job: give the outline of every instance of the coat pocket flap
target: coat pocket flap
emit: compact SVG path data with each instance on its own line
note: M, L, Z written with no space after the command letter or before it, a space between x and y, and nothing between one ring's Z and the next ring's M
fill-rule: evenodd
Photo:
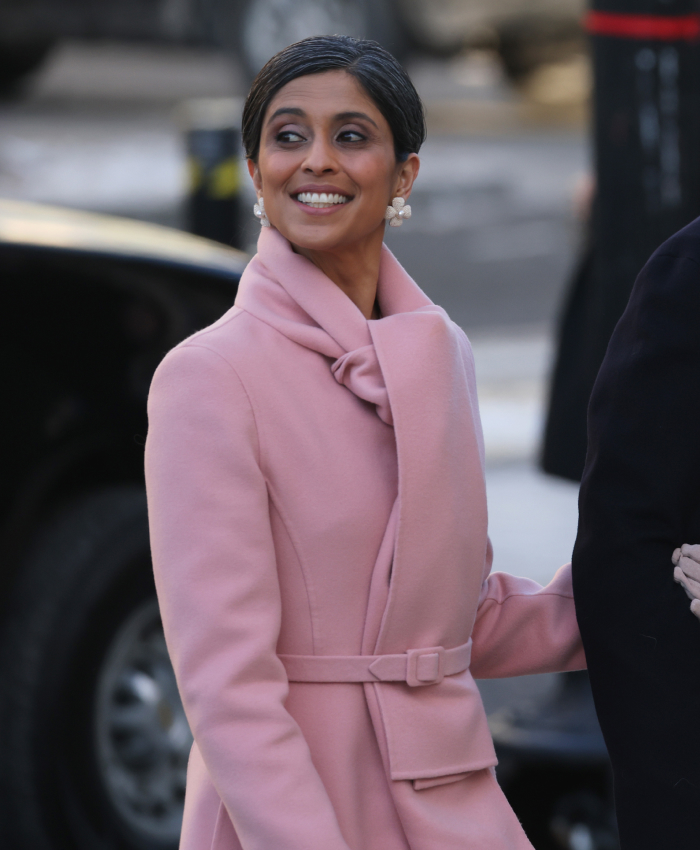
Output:
M421 688L412 688L402 683L379 683L372 685L376 692L387 745L391 776L393 780L435 779L469 772L496 765L497 759L481 697L471 673L467 670L459 674L447 677L441 683Z

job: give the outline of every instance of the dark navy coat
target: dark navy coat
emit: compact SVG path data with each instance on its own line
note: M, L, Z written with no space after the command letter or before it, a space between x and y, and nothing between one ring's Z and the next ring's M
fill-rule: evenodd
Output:
M689 603L681 587L673 582L672 551L684 542L700 543L700 217L663 244L652 256L637 279L627 307L613 335L594 388L588 413L588 453L581 487L579 530L572 561L576 605L598 714L613 764L617 813L623 850L698 850L700 846L700 622L689 612Z

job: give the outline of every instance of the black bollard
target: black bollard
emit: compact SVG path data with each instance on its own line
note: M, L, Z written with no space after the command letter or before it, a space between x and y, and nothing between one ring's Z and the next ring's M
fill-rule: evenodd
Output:
M240 249L245 248L246 238L243 214L240 118L242 103L237 99L216 98L187 101L181 109L181 117L185 128L189 173L189 189L186 213L188 231Z
M586 257L581 262L562 316L557 362L553 378L543 454L543 466L546 472L580 480L586 453L586 414L591 391L612 333L626 305L637 274L654 250L675 232L700 214L700 3L696 0L594 0L586 22L591 39L595 79L594 140L597 191Z

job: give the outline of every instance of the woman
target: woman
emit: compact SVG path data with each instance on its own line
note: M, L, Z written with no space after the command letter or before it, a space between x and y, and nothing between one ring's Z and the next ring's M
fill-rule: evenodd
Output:
M385 223L400 224L410 216L409 198L425 133L422 105L409 79L397 62L375 43L336 36L307 39L275 55L255 79L244 109L243 136L262 226L257 254L244 272L235 306L212 326L194 335L168 354L154 377L150 398L146 468L154 568L166 637L195 741L189 766L182 850L376 850L467 848L517 850L531 847L495 781L495 753L474 678L582 668L585 664L574 613L569 569L563 568L548 587L490 571L483 454L471 351L465 335L420 290L383 244Z

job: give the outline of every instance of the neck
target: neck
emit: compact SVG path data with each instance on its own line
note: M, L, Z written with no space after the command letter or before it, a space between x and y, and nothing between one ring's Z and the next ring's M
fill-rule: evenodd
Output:
M372 319L375 313L381 252L384 229L382 227L361 243L338 247L328 251L320 251L293 246L294 250L312 262L349 297L367 319Z

